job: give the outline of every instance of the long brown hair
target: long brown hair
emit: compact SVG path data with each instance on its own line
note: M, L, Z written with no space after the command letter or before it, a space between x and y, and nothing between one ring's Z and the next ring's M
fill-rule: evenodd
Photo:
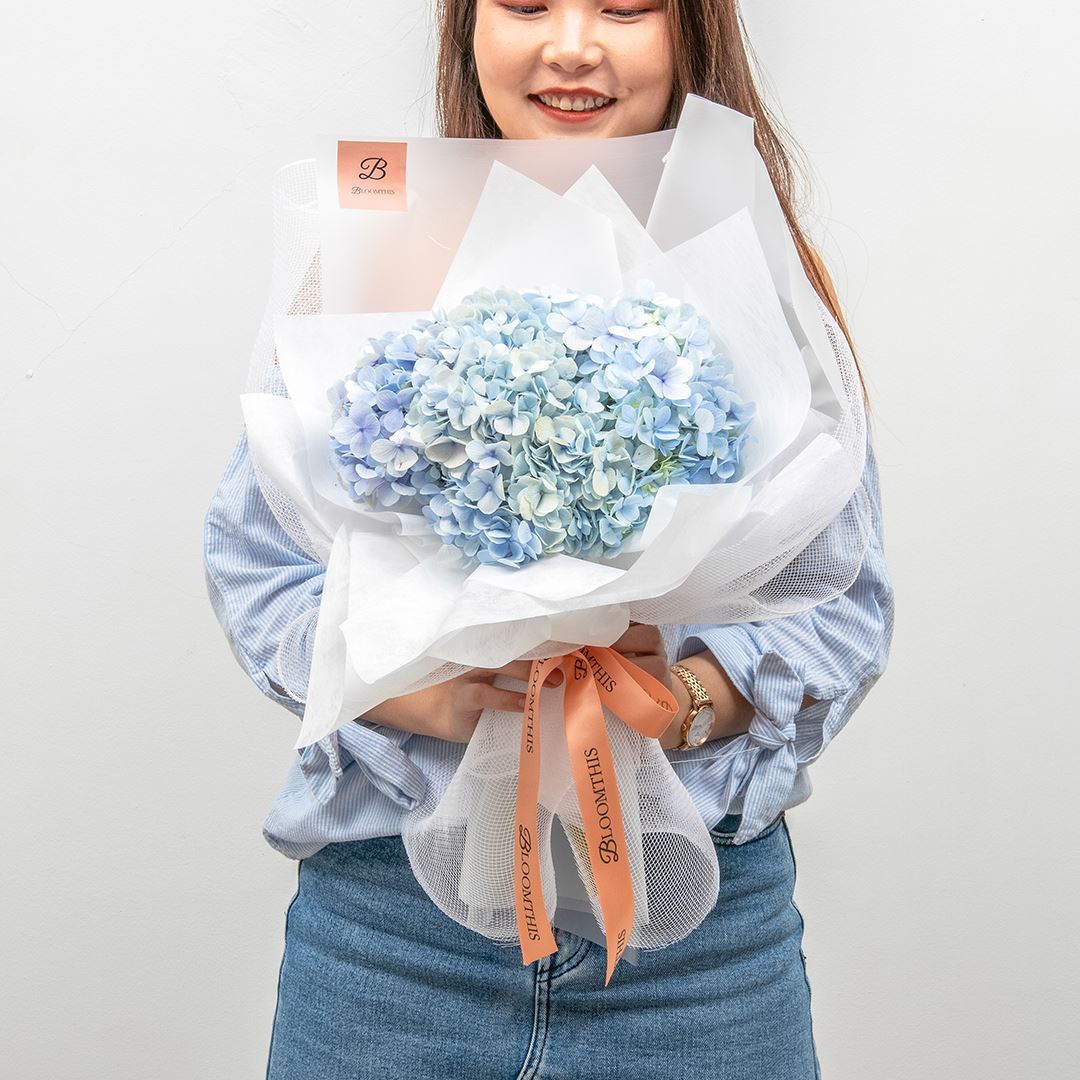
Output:
M799 223L800 182L805 190L806 169L800 149L763 101L755 82L751 60L755 60L737 0L667 0L666 9L674 57L673 93L661 129L675 128L687 93L694 93L754 118L756 146L768 170L806 274L845 335L854 356L867 409L869 402L857 354L832 281L818 253L810 245ZM435 99L438 133L444 137L500 139L501 134L486 106L478 79L472 45L475 22L475 0L436 0L437 43Z

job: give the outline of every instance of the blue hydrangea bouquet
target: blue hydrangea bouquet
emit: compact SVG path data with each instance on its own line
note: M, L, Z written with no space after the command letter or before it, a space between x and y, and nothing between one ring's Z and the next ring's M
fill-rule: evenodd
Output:
M858 373L842 335L806 277L754 139L751 118L689 94L675 131L608 140L410 140L406 211L344 210L320 181L317 236L312 227L312 173L334 175L335 160L289 166L279 176L274 293L242 402L250 452L268 505L297 544L325 566L298 749L341 771L338 731L384 700L464 671L612 645L634 620L677 632L691 625L750 622L804 610L841 594L856 577L871 530L862 482L867 428ZM486 711L459 759L452 754L404 819L402 832L417 879L444 913L495 940L514 942L516 917L511 866L521 717ZM634 887L633 947L662 947L689 933L716 903L719 870L709 832L658 743L611 715L608 726ZM544 731L535 850L548 914L557 902L549 834L556 815L574 838L583 836L556 691L544 692L538 721ZM768 795L740 790L757 771L726 763L750 816L768 811ZM365 727L384 759L404 751ZM588 893L588 864L577 862Z
M590 559L614 556L644 526L658 491L670 484L721 483L739 479L740 452L749 435L754 406L739 395L728 358L718 352L707 321L689 304L656 292L652 281L641 281L635 290L610 300L557 288L478 289L447 310L369 341L355 368L331 387L332 421L329 434L336 474L350 497L374 509L404 505L420 510L437 535L471 561L517 567L555 552Z

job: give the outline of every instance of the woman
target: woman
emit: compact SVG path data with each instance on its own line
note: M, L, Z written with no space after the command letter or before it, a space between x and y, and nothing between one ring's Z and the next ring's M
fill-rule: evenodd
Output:
M802 918L792 900L795 866L784 811L810 795L806 765L820 754L885 668L892 629L892 591L884 564L876 461L869 445L864 483L873 501L877 530L858 579L843 596L797 616L756 624L665 629L633 624L614 647L672 688L681 711L660 741L710 828L721 866L721 891L714 911L687 939L623 965L604 988L604 946L557 928L558 952L524 967L519 953L462 928L433 905L413 877L400 837L400 818L423 794L426 770L436 761L462 752L484 708L521 709L524 692L494 686L497 673L524 680L528 662L479 671L385 702L317 745L303 748L263 828L267 841L298 863L299 887L289 907L268 1071L269 1080L334 1080L346 1077L651 1077L666 1071L729 1080L806 1080L819 1075L802 943ZM442 0L437 91L440 134L453 137L562 138L634 135L674 126L687 91L704 95L756 118L758 140L810 278L843 329L834 292L791 212L792 170L753 85L735 0L640 0L622 9L587 0L520 5L488 0ZM209 596L237 656L262 692L301 716L324 572L280 528L258 490L242 434L205 520L205 550ZM756 768L774 768L777 750L793 753L799 770L775 793L780 812L753 837L738 836L739 804L723 802L712 766L726 754L756 752ZM685 726L705 695L711 702L711 725Z

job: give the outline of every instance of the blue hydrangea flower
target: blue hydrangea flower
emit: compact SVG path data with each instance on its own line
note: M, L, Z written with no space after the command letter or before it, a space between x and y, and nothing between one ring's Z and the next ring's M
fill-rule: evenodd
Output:
M438 536L471 561L516 567L556 552L588 558L613 557L644 526L657 492L668 483L726 483L736 479L756 409L738 394L728 359L715 351L707 320L688 304L656 292L653 283L643 279L632 292L609 301L557 287L477 289L448 310L438 308L407 331L369 339L354 371L327 390L332 412L329 436L336 475L351 498L371 506L420 510Z

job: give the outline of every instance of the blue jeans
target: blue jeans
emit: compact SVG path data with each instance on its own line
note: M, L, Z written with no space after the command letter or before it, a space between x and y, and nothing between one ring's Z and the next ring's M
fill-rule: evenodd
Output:
M803 920L793 901L795 862L786 821L782 813L754 839L737 847L730 842L740 819L730 814L711 830L721 869L720 895L713 912L687 938L663 950L640 953L637 965L623 961L605 988L605 947L561 929L554 930L558 951L525 967L517 947L501 946L457 924L432 903L413 876L400 836L330 844L298 865L299 887L289 905L267 1074L268 1080L358 1080L362 1078L521 1080L528 1078L619 1080L675 1075L692 1080L817 1080L820 1074L812 1032L809 986L802 947Z

